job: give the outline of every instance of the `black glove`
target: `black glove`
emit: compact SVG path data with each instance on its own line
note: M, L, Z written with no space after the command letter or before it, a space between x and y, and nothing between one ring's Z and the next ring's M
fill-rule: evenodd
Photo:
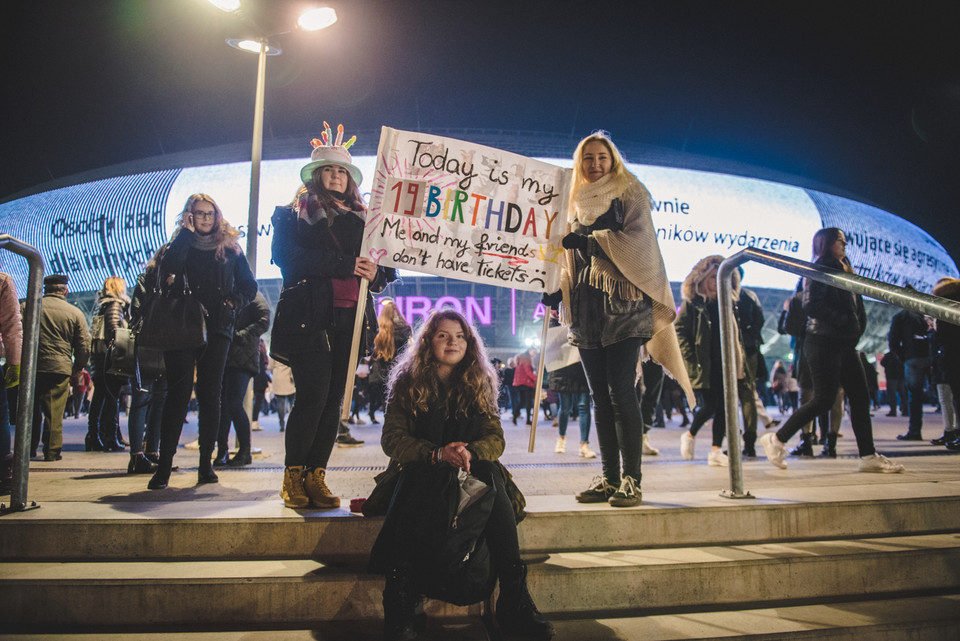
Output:
M578 249L582 251L586 251L588 246L588 241L586 236L573 232L571 232L564 236L561 242L562 246L566 249Z
M550 293L543 292L541 299L541 303L547 307L553 309L557 309L562 299L562 290L557 290L556 292Z

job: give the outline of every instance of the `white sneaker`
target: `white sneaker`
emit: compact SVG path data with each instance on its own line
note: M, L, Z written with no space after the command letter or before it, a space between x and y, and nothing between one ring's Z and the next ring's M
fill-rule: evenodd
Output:
M558 436L555 448L555 453L561 454L565 454L566 449L565 444L565 436Z
M263 428L261 428L258 421L253 421L251 424L251 431L263 431Z
M694 460L694 448L695 438L688 432L683 432L680 437L680 451L683 459L688 460Z
M584 458L591 459L596 458L596 453L589 448L588 443L582 442L580 445L579 456Z
M184 445L185 449L190 450L199 450L199 439L192 441Z
M866 456L861 458L859 464L859 472L874 473L900 473L904 471L905 467L899 463L895 463L879 453L875 453L872 455Z
M642 440L642 454L647 455L654 456L659 455L659 450L651 446L648 441L648 435L644 433Z
M781 469L786 469L787 465L785 461L786 452L783 443L778 440L775 432L767 432L760 437L760 442L764 450L765 455L771 464Z
M708 456L708 465L718 467L728 467L729 464L727 455L723 451L718 449L719 450L712 450Z

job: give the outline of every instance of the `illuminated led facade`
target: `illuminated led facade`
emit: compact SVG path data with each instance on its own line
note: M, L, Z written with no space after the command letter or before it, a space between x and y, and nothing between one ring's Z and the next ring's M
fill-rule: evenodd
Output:
M939 277L959 275L956 264L937 241L924 230L888 212L851 199L781 181L745 176L741 167L731 174L696 157L683 168L684 157L661 158L643 148L625 150L631 170L645 183L652 195L652 214L669 278L676 286L702 256L713 254L730 255L749 245L810 261L810 243L815 230L825 226L839 226L849 235L848 255L859 274L928 292ZM73 293L96 291L108 276L122 276L131 286L147 260L168 239L188 195L197 192L209 193L220 205L227 219L245 235L249 187L249 162L217 163L215 152L206 166L173 167L124 175L121 167L112 175L34 193L0 204L0 229L36 247L44 257L46 273L68 273ZM427 283L433 279L407 273L402 284L385 293L402 298L402 311L414 321L437 305L457 308L472 316L487 340L520 339L537 314L535 294L477 286L465 282ZM270 261L271 213L276 205L290 202L298 186L298 175L308 150L303 144L286 159L265 160L262 165L257 274L270 301L280 272ZM502 133L466 132L446 132L442 135L483 142L569 168L573 139ZM747 263L744 284L779 299L797 283L794 275ZM376 134L368 133L353 159L366 177L374 175ZM2 256L2 269L13 276L19 292L26 291L27 263L14 255Z

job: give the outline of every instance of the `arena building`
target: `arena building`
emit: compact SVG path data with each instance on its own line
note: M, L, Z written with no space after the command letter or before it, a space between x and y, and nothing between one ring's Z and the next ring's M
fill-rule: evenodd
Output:
M813 233L824 225L843 228L849 237L848 253L858 274L925 292L942 276L958 277L957 264L927 231L841 190L751 166L617 140L631 170L645 183L652 195L653 218L667 270L679 304L679 285L697 260L709 254L731 255L749 245L808 261ZM0 230L36 247L44 257L46 272L70 274L71 300L92 315L96 292L108 276L123 276L131 286L145 263L167 239L188 196L198 191L214 196L228 220L246 236L250 172L248 144L237 144L144 159L45 183L0 203ZM395 298L409 321L415 323L435 308L450 306L464 312L477 326L495 355L504 358L538 342L543 312L539 294L406 272L383 295ZM311 133L301 138L265 141L261 177L257 264L257 277L271 307L280 291L279 270L270 262L271 215L275 206L289 202L299 184L299 170L309 156ZM544 133L480 130L432 130L424 133L466 140L568 167L577 137ZM764 352L768 360L791 357L789 342L776 333L776 318L798 279L790 274L747 263L743 283L759 294L767 316ZM885 350L889 319L896 310L885 304L868 301L869 327L860 348L872 356ZM379 131L358 131L358 142L350 151L366 177L373 175ZM3 270L13 275L21 296L26 290L27 262L12 254L0 257Z

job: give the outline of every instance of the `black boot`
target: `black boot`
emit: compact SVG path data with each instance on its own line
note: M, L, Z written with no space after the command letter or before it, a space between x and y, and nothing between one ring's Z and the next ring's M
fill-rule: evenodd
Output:
M384 641L414 641L419 638L416 626L416 606L419 599L414 593L409 571L405 568L394 568L387 573L383 595L384 623Z
M219 481L218 477L213 468L212 459L212 448L209 450L200 449L200 455L198 473L198 484L215 483Z
M140 452L135 454L131 453L131 455L127 470L127 474L144 474L153 473L157 470L158 466L145 457L144 453Z
M154 490L158 490L166 488L168 484L173 465L172 464L174 453L168 453L161 452L157 469L148 484L148 489Z
M110 428L105 429L101 425L100 432L100 440L103 447L103 451L115 452L118 451L124 451L124 447L117 439L117 431Z
M950 442L956 439L960 433L960 432L956 431L946 431L939 437L930 441L933 445L945 445Z
M496 605L496 622L501 631L507 638L518 637L532 641L547 641L554 636L554 627L537 609L527 589L527 565L519 560L501 571L499 578L500 592Z
M218 448L216 457L213 459L212 464L213 467L219 467L226 466L229 462L229 453L227 448Z
M802 432L801 435L801 440L797 447L790 451L790 455L795 456L810 457L814 456L812 445L815 436L811 433Z
M249 447L245 448L241 447L238 451L235 456L227 461L227 465L231 467L236 467L248 465L252 464L252 456Z
M98 432L95 430L88 428L88 432L85 436L85 451L89 452L94 451L98 452L100 451L104 451L104 447Z
M837 433L828 433L822 450L819 457L836 458L836 453Z

